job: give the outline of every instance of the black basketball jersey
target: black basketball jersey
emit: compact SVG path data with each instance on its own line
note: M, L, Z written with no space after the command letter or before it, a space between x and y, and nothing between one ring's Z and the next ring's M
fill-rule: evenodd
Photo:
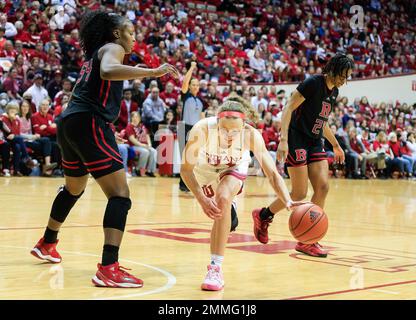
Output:
M123 87L123 81L117 81L103 80L100 75L100 61L98 58L98 49L91 59L84 62L77 80L68 106L61 116L63 118L71 114L85 112L92 112L100 116L108 122L113 122L118 118L120 110Z
M314 139L320 139L323 135L323 128L326 123L336 101L338 94L338 88L335 87L331 90L328 89L323 75L315 75L308 77L305 81L298 85L297 90L301 93L305 100L292 114L289 131L302 133Z

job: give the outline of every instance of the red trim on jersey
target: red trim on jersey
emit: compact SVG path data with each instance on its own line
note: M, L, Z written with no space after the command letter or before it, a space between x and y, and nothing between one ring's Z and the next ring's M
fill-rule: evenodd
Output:
M111 167L113 165L109 164L111 165L106 165L99 167L91 169L87 168L88 172L90 172L102 170L106 169Z
M79 166L69 166L64 163L62 163L62 165L64 168L71 169L79 169Z
M80 162L78 161L72 161L70 162L63 159L62 160L63 162L67 164L76 164Z
M326 155L326 152L321 152L317 153L312 153L311 156L318 155Z
M104 86L104 82L101 78L101 84L99 96L101 98Z
M108 86L106 92L105 98L103 102L103 106L105 107L107 103L109 93L111 85L111 83L109 79L108 81Z
M107 159L97 160L99 161L87 162L89 163L85 162L84 161L84 165L89 166L94 165L100 163L106 162L112 159L110 158L105 158Z
M238 171L228 171L224 172L224 173L220 175L220 180L226 176L229 175L233 176L242 181L244 181L246 179L247 175L242 174L237 172Z
M121 158L121 155L117 152L109 145L107 143L105 140L105 138L103 134L103 132L101 128L98 128L102 139L102 141L107 148L108 148L115 154Z
M99 143L98 138L96 133L95 124L95 120L93 117L92 121L93 135L95 142L99 149L103 152L108 156L114 160L122 164L123 164L123 162L112 155L105 150Z

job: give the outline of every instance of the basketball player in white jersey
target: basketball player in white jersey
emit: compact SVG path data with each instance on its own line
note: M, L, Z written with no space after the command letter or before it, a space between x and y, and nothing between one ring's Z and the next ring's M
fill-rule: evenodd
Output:
M217 116L203 119L196 123L190 132L190 136L183 154L183 161L181 169L181 177L199 202L205 214L214 221L211 233L211 262L208 266L208 272L201 287L204 290L219 291L225 286L221 267L224 257L224 253L231 226L231 208L234 197L241 192L250 161L250 150L254 153L277 195L285 203L287 208L290 209L299 204L292 201L283 179L278 173L274 162L266 149L263 138L257 130L245 122L247 117L254 121L257 115L249 102L236 95L231 95L219 108Z

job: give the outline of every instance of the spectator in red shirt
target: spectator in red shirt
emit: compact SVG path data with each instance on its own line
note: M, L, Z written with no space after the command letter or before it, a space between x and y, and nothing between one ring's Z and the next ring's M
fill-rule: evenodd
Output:
M12 67L11 67L9 71L8 76L4 82L3 83L3 88L7 93L10 99L14 99L13 100L22 98L19 94L19 84L16 78L17 78L17 72L16 68Z
M400 147L400 143L397 138L397 136L395 132L391 132L388 137L389 142L388 143L393 153L394 157L394 159L396 159L402 163L403 163L405 175L410 178L413 174L412 169L412 161L403 157L403 155L401 152Z
M5 27L1 26L0 27L0 50L3 50L6 42L7 40L4 35L6 30Z
M131 115L131 123L127 127L125 131L125 136L130 144L134 149L134 150L139 152L138 170L137 174L140 176L144 176L155 177L154 173L156 169L157 152L152 146L149 133L144 125L141 121L141 118L138 112L133 112Z
M131 116L132 112L136 112L139 108L137 103L132 100L132 93L131 89L125 89L123 95L123 99L121 103L120 114L119 114L117 130L120 132L120 131L125 129L130 122L131 120Z
M412 175L415 175L416 171L415 163L415 159L412 155L412 153L408 146L406 141L407 137L407 133L397 130L397 139L399 140L400 148L400 154L401 152L403 158L409 162L410 162L411 166L411 171Z
M276 153L280 140L280 135L279 133L281 125L281 121L276 120L272 122L272 126L268 127L264 127L263 130L262 135L265 142L266 147L275 163L276 163Z
M160 97L171 110L176 111L178 98L179 94L174 90L174 86L172 82L168 82L165 87L165 90L160 93Z
M49 113L50 105L49 99L43 99L40 105L39 112L35 113L32 117L33 133L38 134L42 137L49 137L51 140L56 141L56 133L57 127L52 115Z
M21 169L22 162L27 166L31 168L35 167L35 163L29 156L26 149L26 145L23 138L20 135L20 123L17 117L19 111L19 107L17 103L11 102L6 106L6 114L2 118L2 129L4 134L10 145L13 152L14 176L22 176Z

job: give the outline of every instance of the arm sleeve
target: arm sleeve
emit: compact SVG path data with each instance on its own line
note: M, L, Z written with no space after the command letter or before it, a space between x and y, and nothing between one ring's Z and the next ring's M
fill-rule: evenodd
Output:
M40 124L36 116L32 116L31 120L32 124L32 129L34 134L42 134L43 132L43 130L40 130Z

